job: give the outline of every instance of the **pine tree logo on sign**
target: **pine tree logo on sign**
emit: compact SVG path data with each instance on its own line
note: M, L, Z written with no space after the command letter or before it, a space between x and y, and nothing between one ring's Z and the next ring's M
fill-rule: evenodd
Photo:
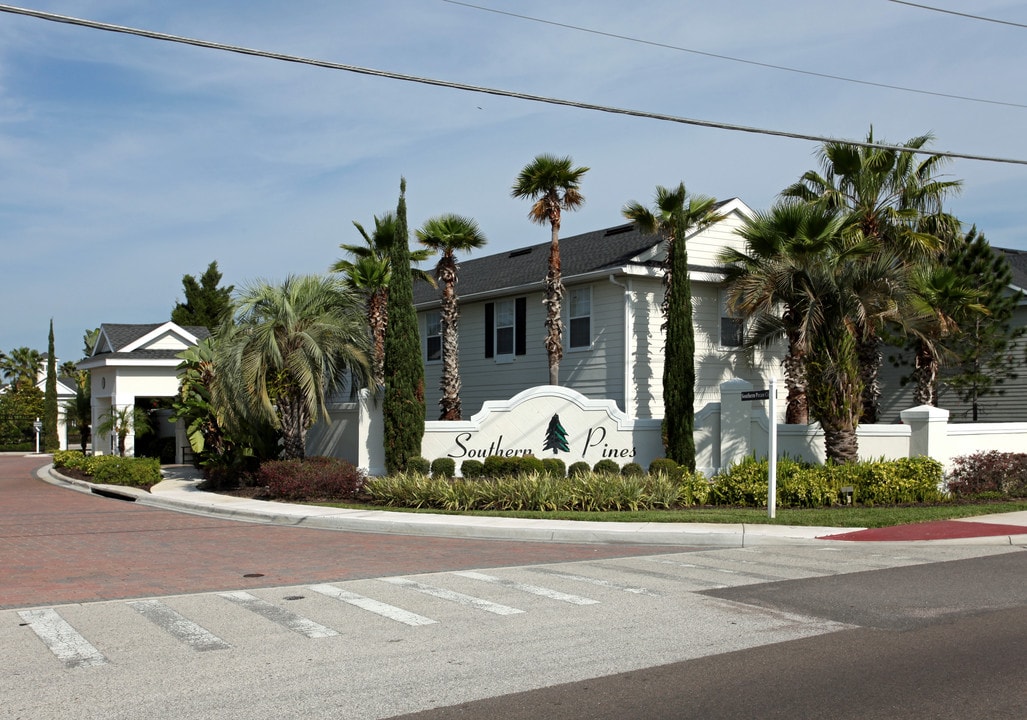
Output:
M569 453L570 449L567 440L567 433L561 424L558 415L554 414L550 421L545 438L544 450L553 450L554 455L561 451Z

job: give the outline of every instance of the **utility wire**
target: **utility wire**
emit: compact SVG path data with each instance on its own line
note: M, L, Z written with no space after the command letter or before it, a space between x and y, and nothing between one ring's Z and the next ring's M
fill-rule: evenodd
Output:
M1020 23L960 12L935 7L901 0L888 0L891 2L912 7L971 19L1023 28L1027 28L1027 24Z
M78 18L41 11L0 4L0 12L32 17L43 20L134 36L251 56L427 85L579 109L737 132L810 141L818 143L837 143L859 147L875 148L931 156L1027 166L1027 160L956 152L919 149L861 141L847 140L794 132L773 130L600 105L428 78L357 66L225 44Z
M765 68L861 85L958 100L1021 108L1027 108L1026 104L945 93L858 79L751 60L683 47L660 42L583 27L477 5L457 0L441 0L447 3L473 9L611 38L723 60Z

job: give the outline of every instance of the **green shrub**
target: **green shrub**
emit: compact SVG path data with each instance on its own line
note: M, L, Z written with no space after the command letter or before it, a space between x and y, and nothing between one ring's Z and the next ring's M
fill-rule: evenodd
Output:
M566 477L567 471L565 463L561 459L557 458L547 457L542 460L543 468L544 473L550 477L557 478L562 478Z
M351 464L338 458L322 457L311 457L304 460L275 460L262 464L258 473L258 482L266 488L267 495L272 499L289 500L332 500L353 498L362 487L364 480L362 473Z
M765 506L768 495L768 485L769 466L766 460L757 460L750 456L713 478L713 486L710 491L709 502L716 505Z
M520 457L520 471L522 475L527 476L544 474L545 468L542 460L532 455L529 455Z
M463 460L460 467L462 477L466 479L478 479L484 477L484 467L481 461L473 459Z
M621 475L626 477L631 476L641 476L645 474L645 471L640 464L633 462L624 465L620 470Z
M484 459L484 477L493 479L497 479L508 474L508 470L509 464L506 457L495 455L490 455Z
M591 473L591 468L587 462L582 461L578 461L571 464L568 470L568 477L573 478L580 477Z
M146 488L161 482L160 463L157 458L140 458L113 456L94 456L88 464L90 468L94 483Z
M139 458L104 455L85 456L79 451L55 451L54 456L54 467L58 469L73 469L91 477L92 481L101 484L106 484L146 488L161 482L160 463L157 458Z
M955 458L947 486L949 491L960 497L978 497L984 495L1022 497L1027 496L1027 453L1020 453L989 451Z
M651 475L663 474L673 478L679 471L679 466L674 460L667 458L657 458L652 461L649 466L648 471Z
M598 474L613 475L620 475L620 466L616 461L609 459L602 459L595 464L592 471Z
M827 466L833 481L837 487L851 486L853 490L853 502L866 505L911 503L937 501L945 498L940 489L943 478L943 467L938 461L927 457L917 457L892 460Z
M407 471L423 475L429 475L431 468L430 462L425 458L419 456L415 456L408 459L406 466Z
M691 472L684 468L679 468L677 481L671 476L662 474L650 475L654 480L665 478L674 484L678 494L678 502L686 506L705 505L710 503L710 496L712 485L700 472Z
M455 459L448 458L437 458L430 463L431 474L433 478L451 478L455 476Z

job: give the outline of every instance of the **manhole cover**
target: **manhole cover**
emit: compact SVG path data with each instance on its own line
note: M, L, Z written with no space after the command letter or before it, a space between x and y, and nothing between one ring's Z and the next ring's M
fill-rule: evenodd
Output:
M260 573L248 573L243 575L243 577L248 578L253 578L264 577L264 574Z
M297 595L290 595L292 596L288 596L284 597L284 600L289 601L299 600L305 598L305 596Z

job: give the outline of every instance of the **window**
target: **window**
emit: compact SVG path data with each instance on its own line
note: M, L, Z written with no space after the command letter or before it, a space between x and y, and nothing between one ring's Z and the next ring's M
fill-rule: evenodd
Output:
M573 288L568 291L569 298L569 348L589 348L591 344L591 286L582 288Z
M744 319L730 312L727 305L727 293L721 289L720 294L720 337L719 341L720 347L729 348L740 348L744 342Z
M425 314L426 362L442 361L441 313L437 311L430 311Z
M515 355L526 355L526 298L502 300L485 304L485 358L512 360Z

